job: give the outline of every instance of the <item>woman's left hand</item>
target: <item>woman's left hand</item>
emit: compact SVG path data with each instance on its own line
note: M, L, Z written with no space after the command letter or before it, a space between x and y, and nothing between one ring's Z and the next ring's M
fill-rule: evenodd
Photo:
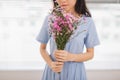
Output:
M68 51L62 50L55 50L54 53L54 55L57 61L64 62L69 61L70 53Z

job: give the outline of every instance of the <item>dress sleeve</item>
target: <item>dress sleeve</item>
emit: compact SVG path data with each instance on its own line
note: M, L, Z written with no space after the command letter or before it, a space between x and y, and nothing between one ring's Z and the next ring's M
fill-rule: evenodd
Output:
M100 43L97 33L96 28L94 22L92 18L90 18L90 22L88 26L88 31L87 35L85 39L85 44L86 48L91 48L95 46L100 44Z
M39 33L38 34L36 38L37 41L41 43L47 44L47 43L49 39L48 24L48 16L46 16L43 23Z

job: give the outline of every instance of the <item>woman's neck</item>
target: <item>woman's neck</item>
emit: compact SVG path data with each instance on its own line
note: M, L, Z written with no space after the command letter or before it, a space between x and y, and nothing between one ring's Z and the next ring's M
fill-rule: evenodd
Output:
M71 11L67 11L67 13L70 13L77 18L79 18L83 15L82 14L78 14L75 10L69 10Z

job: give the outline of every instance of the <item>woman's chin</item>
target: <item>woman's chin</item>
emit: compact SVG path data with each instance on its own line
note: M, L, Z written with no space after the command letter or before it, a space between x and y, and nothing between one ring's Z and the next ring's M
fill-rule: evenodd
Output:
M68 9L64 9L65 12L68 13L71 11Z

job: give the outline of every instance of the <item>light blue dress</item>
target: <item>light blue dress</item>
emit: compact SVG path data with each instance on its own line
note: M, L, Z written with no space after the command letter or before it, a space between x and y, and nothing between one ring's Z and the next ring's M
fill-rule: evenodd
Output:
M99 44L100 43L99 40L96 29L93 19L91 17L87 17L84 15L79 19L81 22L81 23L78 27L74 32L74 33L71 37L71 38L67 43L65 47L65 51L66 50L71 53L76 54L84 53L83 52L84 46L85 44L86 48L91 48ZM85 67L84 62L74 62L68 61L70 62L65 62L61 73L60 74L53 72L51 68L46 64L42 77L42 79L40 80L87 80ZM49 15L47 15L45 19L41 29L39 33L36 38L37 41L41 43L47 44L50 39L50 56L53 61L55 61L55 57L54 57L53 53L56 48L56 45L54 40L53 37L49 36L49 32L48 29L49 31L48 19Z

